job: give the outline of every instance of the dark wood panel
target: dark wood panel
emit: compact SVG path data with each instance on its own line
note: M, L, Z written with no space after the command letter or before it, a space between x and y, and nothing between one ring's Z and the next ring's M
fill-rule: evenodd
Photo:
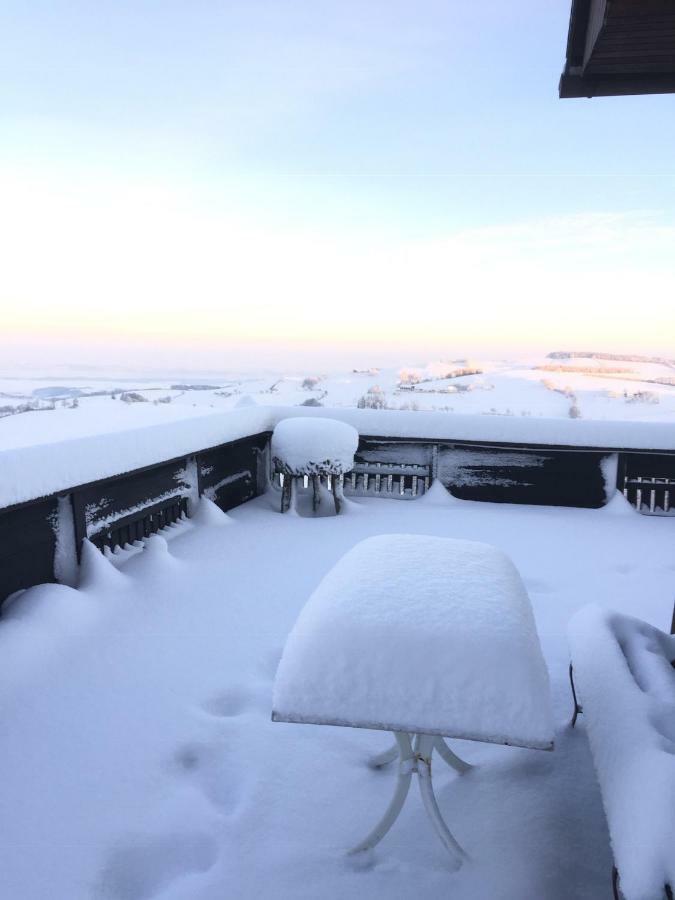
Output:
M646 477L657 477L675 479L675 455L667 456L655 456L650 454L640 453L625 453L623 457L625 464L625 477L632 478L639 476Z
M442 447L439 453L438 476L453 495L462 499L492 502L598 508L606 502L605 486L600 463L605 455L600 453L574 452L559 453L467 447Z
M396 465L407 464L413 464L423 466L430 466L432 456L432 444L428 443L397 441L362 438L355 456L355 463L391 463Z
M600 75L584 77L580 75L564 74L561 78L559 88L559 97L564 98L587 98L605 96L622 96L648 94L663 94L675 92L675 73L662 75L646 75L642 74L628 75Z
M83 508L86 521L88 535L92 536L116 520L156 503L163 498L175 495L188 495L190 488L186 473L186 460L161 465L148 469L89 485L76 491L78 502Z
M572 5L567 44L567 66L578 67L583 66L586 44L586 37L591 4L589 0L572 0Z
M91 538L92 542L100 549L107 547L114 551L116 547L124 547L137 541L141 541L153 534L158 533L163 528L178 521L187 515L187 497L175 495L169 498L141 509L131 514L117 518L106 527L96 532Z
M57 511L57 500L53 497L7 511L0 510L0 605L7 596L19 589L54 580L55 526Z
M634 19L644 18L650 21L661 16L668 17L673 16L673 0L612 0L608 7L607 15L610 20L618 20L627 18Z
M602 34L605 27L607 9L608 5L607 0L591 0L588 17L584 53L584 58L583 63L585 66L593 53L597 42Z
M572 0L566 62L558 93L563 98L574 97L611 96L658 93L670 93L675 91L675 6L672 0L625 0L609 2L605 0Z
M252 438L221 446L199 453L197 458L199 469L200 491L225 511L251 499L258 494L261 485L260 468L263 464L262 454L268 441L268 436L260 435Z
M609 454L600 451L502 446L487 447L479 444L445 444L438 444L437 475L448 489L456 496L464 499L542 505L574 506L597 508L606 502L605 488L600 463ZM375 439L362 439L355 459L358 464L390 463L433 466L433 442Z

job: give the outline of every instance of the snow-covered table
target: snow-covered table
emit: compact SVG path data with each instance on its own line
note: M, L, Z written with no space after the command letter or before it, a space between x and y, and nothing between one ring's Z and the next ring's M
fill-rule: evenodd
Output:
M431 783L431 760L434 748L459 772L468 767L445 744L443 736L547 750L554 746L548 677L529 600L516 568L507 556L491 545L429 536L392 534L368 538L351 549L323 579L303 609L287 641L276 676L272 717L274 721L348 726L393 731L399 751L399 771L396 792L383 819L354 851L371 848L387 833L404 805L413 773L417 773L424 803L434 826L458 867L464 854L440 815ZM387 752L374 762L378 765L396 756Z
M316 512L320 502L320 479L331 479L336 513L340 512L342 496L340 478L354 467L354 455L358 447L359 437L357 430L348 424L329 418L309 418L295 417L282 420L275 426L271 442L272 459L275 467L284 477L281 504L281 513L294 506L294 495L297 480L307 478L311 480L313 492L313 507Z

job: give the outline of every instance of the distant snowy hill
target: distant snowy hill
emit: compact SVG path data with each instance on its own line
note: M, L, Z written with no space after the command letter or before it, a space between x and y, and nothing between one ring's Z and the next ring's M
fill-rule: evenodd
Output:
M244 406L298 406L433 411L457 414L598 420L675 422L675 362L666 359L605 353L557 351L544 356L512 360L476 359L432 360L390 368L345 369L341 372L298 371L293 373L216 374L177 377L175 372L153 378L142 372L136 381L131 373L125 373L122 389L118 373L106 381L101 372L79 372L68 378L51 379L48 372L11 378L10 372L0 376L0 447L22 446L185 419Z

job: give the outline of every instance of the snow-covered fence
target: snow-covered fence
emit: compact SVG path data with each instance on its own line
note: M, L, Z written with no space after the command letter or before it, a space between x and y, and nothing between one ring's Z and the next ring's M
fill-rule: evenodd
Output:
M565 506L600 507L606 502L608 494L606 461L614 459L614 455L601 450L577 450L570 448L533 448L525 446L494 446L469 443L399 440L371 436L362 438L353 471L345 477L345 492L410 499L424 493L437 477L453 495L461 499ZM611 467L610 479L617 466Z
M675 455L635 454L622 454L619 474L620 488L630 503L641 512L655 514L675 514Z
M624 495L635 508L641 511L654 514L660 512L667 514L675 512L675 478L638 475L632 478L625 479L623 489Z
M83 539L87 538L100 548L122 546L144 538L190 513L199 496L207 496L225 511L261 493L266 487L269 433L260 433L203 450L197 453L73 487L61 493L0 510L0 603L16 590L55 580L68 584L76 583L79 551Z
M425 440L413 442L370 436L362 437L352 470L341 477L345 494L355 496L373 496L408 500L421 496L437 477L455 497L470 500L597 508L603 506L616 484L616 455L599 450L576 451L570 448L539 449L442 443ZM272 472L273 484L280 486L280 473L278 469Z
M334 491L334 482L338 480L338 487L346 496L371 496L383 498L412 499L421 496L428 490L431 480L431 470L429 466L406 463L398 465L376 462L370 463L356 463L348 474L337 476L326 475L323 481L328 491ZM284 473L275 468L272 474L272 484L281 490L285 479ZM310 484L309 476L304 477L304 488L309 490Z
M428 490L431 482L431 465L412 463L402 463L398 465L384 462L363 462L355 464L353 469L344 479L344 492L357 496L362 495L388 496L407 499L420 496Z
M346 492L408 499L424 492L435 478L439 478L452 494L462 499L528 504L601 508L617 487L635 508L644 514L675 515L675 452L657 450L647 453L626 448L618 452L605 448L516 444L384 439L377 436L362 437L354 468L344 479Z
M317 411L307 408L255 408L179 422L31 447L0 448L0 601L18 589L54 580L72 583L77 576L77 549L85 536L101 547L141 538L190 511L190 504L202 494L227 510L263 491L272 472L268 439L279 421L290 416L316 417ZM346 494L403 499L417 499L437 477L459 499L600 508L618 487L641 512L673 514L675 506L670 486L675 479L675 433L652 423L595 423L582 420L554 420L342 409L318 411L356 427L360 436L352 470L340 474Z

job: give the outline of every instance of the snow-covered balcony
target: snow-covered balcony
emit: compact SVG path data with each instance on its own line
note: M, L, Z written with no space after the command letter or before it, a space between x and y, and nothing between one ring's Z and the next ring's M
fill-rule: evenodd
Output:
M0 852L3 899L213 900L225 898L408 898L416 896L514 900L610 900L612 858L600 796L583 729L572 730L565 625L575 611L591 601L668 628L673 604L675 517L638 515L619 494L599 509L474 502L433 490L405 500L354 496L338 516L280 516L278 491L270 491L224 513L210 501L193 499L192 514L135 547L107 556L85 544L77 587L52 583L31 588L6 606L0 626L1 814L6 829ZM391 793L392 770L373 771L365 765L368 755L386 748L389 736L361 730L271 723L272 684L282 646L302 606L327 570L356 542L368 536L393 532L465 538L494 544L514 559L529 592L552 682L557 744L552 754L462 741L454 746L477 768L461 778L440 768L436 774L437 793L447 821L472 860L452 874L444 850L430 832L417 796L376 852L357 862L344 855L383 810ZM72 462L78 485L102 473L87 456ZM149 465L147 445L137 443L132 468ZM246 423L249 435L265 431L257 421ZM196 450L187 440L174 456ZM42 492L64 488L44 482Z

